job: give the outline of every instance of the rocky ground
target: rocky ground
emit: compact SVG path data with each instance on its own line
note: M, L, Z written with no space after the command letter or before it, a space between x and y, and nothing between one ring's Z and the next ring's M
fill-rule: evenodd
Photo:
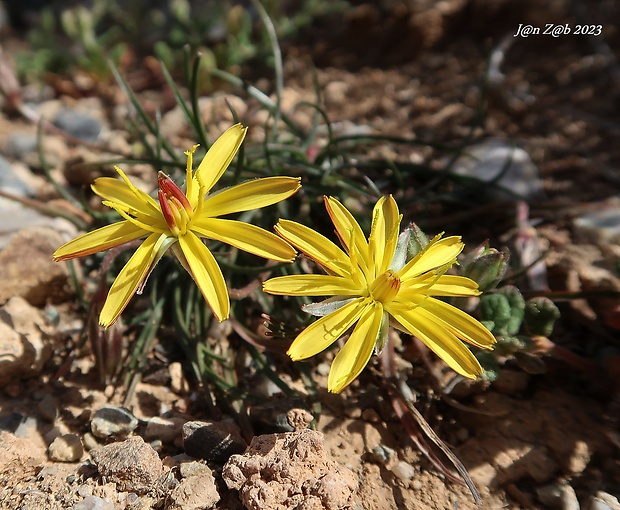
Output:
M440 390L434 387L408 338L400 351L403 367L420 382L419 408L433 428L464 462L483 499L482 508L544 508L600 510L620 508L620 438L618 427L620 360L619 250L620 231L619 164L620 34L610 20L619 18L618 7L609 3L450 2L404 4L383 9L362 2L341 21L323 21L285 52L284 110L289 112L298 101L315 99L314 78L308 70L313 61L325 110L339 133L373 133L453 143L468 137L482 105L486 113L470 145L482 159L504 158L512 142L522 150L503 183L529 197L529 218L518 224L518 203L498 194L482 197L474 208L406 205L416 189L394 189L407 221L416 220L432 229L461 234L470 247L489 238L492 246L511 246L513 258L526 263L534 253L546 253L542 269L525 284L532 290L547 286L557 296L562 315L551 338L558 348L544 356L545 370L526 370L510 360L495 383L466 383L441 370ZM255 436L231 416L212 420L201 403L201 390L191 386L178 362L162 366L156 376L142 379L127 402L122 388L100 386L90 348L78 342L86 318L77 308L68 266L51 262L51 253L78 231L56 213L66 205L44 176L36 149L36 126L6 106L0 114L0 190L22 198L22 203L0 197L0 507L10 509L295 509L475 509L469 490L434 468L403 429L373 376L373 368L341 396L322 391L314 399L323 407L317 431L307 429L311 401L281 398L249 412ZM103 169L73 164L133 152L126 124L128 106L120 93L106 98L63 95L52 88L23 87L33 110L82 142L57 133L44 134L43 151L53 176L73 191L89 184ZM258 140L262 119L243 92L228 90L202 99L212 133L219 133L232 122L224 97L230 100ZM183 119L161 88L140 94L148 105L163 105L162 134L181 151L191 145ZM603 37L512 37L520 23L542 26L549 22L603 24ZM439 170L446 157L428 148L383 143L368 148L369 155L412 162L428 161ZM135 166L131 176L147 189L155 187L152 169ZM319 387L324 389L330 353L312 364ZM255 85L270 91L270 79L257 77ZM460 172L475 172L463 162ZM86 276L77 274L89 293Z

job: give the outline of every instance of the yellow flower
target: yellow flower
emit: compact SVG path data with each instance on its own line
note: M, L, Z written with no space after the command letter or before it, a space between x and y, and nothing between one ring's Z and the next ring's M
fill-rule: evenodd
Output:
M158 174L158 201L135 187L120 168L116 168L122 180L111 178L98 178L92 186L93 191L103 199L103 204L117 211L125 219L81 236L59 248L53 255L55 261L90 255L138 239L146 237L121 271L111 287L100 315L100 324L107 329L116 320L136 292L140 292L149 272L170 247L194 280L219 322L229 317L229 299L227 287L217 261L200 238L214 239L265 258L290 262L295 258L295 252L290 245L274 234L253 225L217 217L223 215L256 209L274 204L291 196L300 188L300 179L288 177L272 177L252 180L209 195L210 191L223 174L236 154L248 130L237 123L220 136L210 148L195 172L192 172L194 147L187 152L186 188L184 193L163 171Z
M370 235L367 241L361 228L349 211L337 199L325 197L325 204L345 252L324 236L303 225L292 221L280 220L275 229L282 237L325 269L328 275L294 275L272 278L264 283L264 291L273 294L303 296L331 296L328 300L304 306L303 310L321 317L299 334L290 347L288 354L294 360L306 359L324 350L356 324L349 338L334 360L328 378L329 392L339 393L356 378L367 364L373 352L380 352L385 344L389 325L417 337L458 373L471 379L483 373L479 362L461 340L484 349L492 349L495 339L485 327L470 315L432 296L475 296L479 294L476 283L469 278L445 274L464 247L459 237L435 237L424 250L405 264L406 250L409 243L409 229L399 236L399 229L402 216L394 199L390 196L381 198L374 207Z

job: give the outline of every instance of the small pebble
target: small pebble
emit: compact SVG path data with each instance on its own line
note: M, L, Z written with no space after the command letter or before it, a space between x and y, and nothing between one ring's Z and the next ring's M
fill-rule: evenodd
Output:
M89 496L72 506L72 510L115 510L114 504L107 498L102 498L94 496Z
M514 199L516 195L525 199L540 199L543 195L543 187L538 170L525 150L499 139L488 139L476 145L468 147L465 154L457 159L451 169L452 173L476 178L484 182L492 182L503 189L471 183L472 188L487 194L489 198L497 200L508 199Z
M92 142L96 141L100 134L102 129L102 125L100 121L80 112L68 109L62 109L53 120L53 124L67 133L76 138L86 141Z
M0 156L0 189L7 192L20 196L34 196L34 190L22 179L20 177L14 169L13 165L7 160L4 157ZM0 204L3 204L3 201L10 199L0 198ZM7 205L15 203L10 201L9 201Z
M75 434L66 434L56 438L50 445L48 449L48 453L50 460L61 462L76 462L80 460L84 452L84 450L79 436Z
M86 450L89 451L94 448L95 448L100 445L99 444L96 439L91 433L88 432L84 434L82 438L83 444Z
M407 483L414 478L415 474L415 468L410 464L404 461L400 461L394 465L391 469L392 473L403 482Z
M186 478L192 476L209 474L211 476L212 472L208 465L202 462L197 461L193 460L188 462L181 462L179 465L179 472L182 478Z
M79 495L84 498L92 495L92 487L87 485L81 485L78 489L77 491L78 495Z
M122 438L126 437L134 431L138 425L138 420L128 409L121 407L104 407L95 412L91 421L91 430L94 436L101 438L115 437L116 438Z
M372 456L374 460L378 463L382 465L386 465L396 456L396 452L392 449L386 446L380 444L375 446L372 450Z

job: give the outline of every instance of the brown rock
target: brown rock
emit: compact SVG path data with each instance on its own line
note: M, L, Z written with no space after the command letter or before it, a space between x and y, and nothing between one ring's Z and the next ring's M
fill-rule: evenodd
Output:
M217 490L214 477L210 474L202 474L184 478L173 490L170 494L171 504L169 508L172 510L205 510L213 508L220 499L220 496Z
M357 487L357 479L350 470L328 459L324 447L324 437L319 431L303 430L296 432L265 435L254 437L245 455L233 455L224 466L222 476L229 488L239 490L240 499L247 509L267 508L281 510L297 508L336 510L351 506L353 494Z
M67 285L68 277L68 271L64 264L55 263L52 259L52 254L63 242L60 234L48 228L40 227L30 227L21 230L12 237L7 245L0 253L0 280L2 284L0 288L0 304L5 304L12 296L19 296L24 298L31 304L35 306L41 306L50 301L56 303L62 302L69 296L71 292Z
M122 442L112 444L91 450L91 454L100 474L105 480L115 482L119 490L144 494L158 486L159 479L163 473L163 465L156 451L139 436L134 436Z

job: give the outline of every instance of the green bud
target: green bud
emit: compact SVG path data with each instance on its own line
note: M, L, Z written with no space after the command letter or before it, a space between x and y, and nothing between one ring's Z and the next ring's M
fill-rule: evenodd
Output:
M492 332L496 335L515 335L519 330L523 321L525 304L523 297L518 289L513 286L506 286L493 293L483 295L480 299L480 310L483 321L493 322Z
M480 290L485 292L495 288L503 278L506 272L508 265L509 254L500 252L493 248L489 248L487 243L478 247L467 255L462 263L462 275L470 278L478 284Z
M560 317L560 313L557 307L549 298L543 297L535 297L530 299L526 303L524 317L524 322L527 332L532 335L539 336L549 337L553 330L555 321Z
M429 242L428 236L414 223L411 223L409 227L410 233L410 237L407 255L407 261L411 260L423 250L425 249Z

